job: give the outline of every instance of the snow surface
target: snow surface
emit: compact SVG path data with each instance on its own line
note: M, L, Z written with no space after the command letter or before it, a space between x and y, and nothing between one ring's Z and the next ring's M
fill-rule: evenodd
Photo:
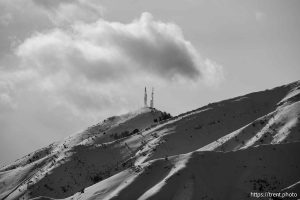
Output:
M36 151L0 169L0 199L141 199L185 199L189 200L204 199L248 199L250 192L266 191L270 192L289 191L300 192L300 158L298 154L300 147L300 128L299 124L300 110L300 81L268 90L257 92L211 104L163 121L157 120L165 114L153 108L144 108L124 115L111 117L81 133L74 134L61 141Z

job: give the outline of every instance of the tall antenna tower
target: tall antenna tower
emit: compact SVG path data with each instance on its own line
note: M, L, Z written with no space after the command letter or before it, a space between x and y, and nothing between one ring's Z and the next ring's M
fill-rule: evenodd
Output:
M145 86L144 99L144 107L147 107L147 91Z
M154 106L154 88L152 87L151 99L150 103L150 107L153 108Z

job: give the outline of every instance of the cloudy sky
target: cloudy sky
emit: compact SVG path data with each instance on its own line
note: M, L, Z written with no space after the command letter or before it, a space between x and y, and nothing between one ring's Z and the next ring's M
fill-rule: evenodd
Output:
M155 87L155 107L175 115L204 105L211 102L285 84L299 79L300 67L300 1L294 0L176 0L121 0L0 0L0 165L10 162L38 148L77 132L110 116L137 109L143 105L143 90L145 85Z

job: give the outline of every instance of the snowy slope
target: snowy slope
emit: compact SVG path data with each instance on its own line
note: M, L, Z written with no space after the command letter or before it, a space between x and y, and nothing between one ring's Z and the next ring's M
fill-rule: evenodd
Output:
M148 199L162 200L167 199L181 200L186 199L190 200L213 199L247 199L251 192L257 192L264 191L275 192L299 180L300 174L300 158L297 154L300 150L300 146L298 142L294 143L271 145L264 145L234 152L205 152L197 151L190 153L170 157L167 159L160 158L141 164L138 172L131 169L125 170L107 179L88 188L82 193L78 193L69 199L111 199L115 200L120 199L137 199L141 200Z
M18 160L10 165L0 169L0 198L9 199L51 198L86 199L246 199L250 191L275 191L284 190L289 191L299 188L300 175L298 154L300 146L300 128L299 124L300 110L300 81L269 90L253 93L211 104L158 123L154 123L157 119L166 117L164 113L154 109L146 108L124 115L109 118L103 122L89 128L84 132L70 136L64 140L50 145Z
M300 141L299 122L299 117L300 109L299 105L300 91L300 82L294 83L269 90L254 93L208 105L177 117L160 127L154 128L150 134L154 134L158 135L151 154L147 160L186 153L197 150L208 151L214 150L219 151L230 151L261 144L271 144L295 141Z
M24 195L26 199L30 196L48 195L55 197L66 197L113 174L122 169L115 170L116 163L121 163L130 158L132 153L128 146L119 142L122 138L116 140L111 136L114 134L120 135L125 132L124 137L133 133L133 129L141 131L151 125L155 125L154 121L165 114L155 109L147 108L141 108L143 109L120 116L111 117L81 133L72 135L68 137L63 141L54 143L45 148L36 151L16 161L12 164L4 167L0 170L0 198L14 199ZM113 167L112 172L108 172L111 167Z

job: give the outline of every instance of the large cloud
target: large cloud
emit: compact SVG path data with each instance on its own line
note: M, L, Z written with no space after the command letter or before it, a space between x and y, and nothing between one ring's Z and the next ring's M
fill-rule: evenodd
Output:
M101 82L109 78L120 78L121 76L140 73L147 73L165 78L171 79L177 76L187 78L196 79L203 75L205 66L205 62L202 61L191 43L185 40L179 27L174 24L155 21L150 13L143 13L140 19L128 24L124 24L100 20L92 24L79 24L75 25L69 30L56 29L48 33L38 34L26 40L17 50L17 55L27 62L31 61L25 65L46 71L46 73L59 71L64 69L77 75L83 75L90 79L94 79Z
M21 60L21 65L23 70L31 71L35 76L37 83L37 88L55 93L55 97L63 97L64 101L60 100L62 102L66 101L68 105L73 105L78 108L91 108L99 102L106 104L118 103L119 95L123 95L119 87L126 88L125 83L129 89L133 84L138 85L144 82L159 82L163 83L181 81L187 81L194 82L200 80L213 84L217 81L222 69L222 67L207 59L203 60L191 43L185 39L180 28L176 25L172 23L166 23L155 20L150 13L143 13L140 18L127 24L115 22L109 22L101 19L94 23L89 24L81 23L77 23L67 29L55 29L45 33L39 33L34 35L23 42L16 50L16 54Z
M38 32L23 41L15 50L15 57L14 66L7 67L1 66L2 70L0 77L0 109L6 112L25 106L24 97L31 98L33 103L36 96L44 102L46 107L50 109L61 107L78 116L82 116L82 113L95 115L111 113L136 108L139 96L133 88L142 91L144 85L151 85L163 87L171 83L175 85L182 82L186 82L190 85L205 83L213 85L222 77L222 67L207 58L203 59L192 44L184 38L182 31L176 24L162 22L154 19L150 13L143 13L140 18L127 24L106 21L101 19L93 23L77 22L67 27L54 28L45 32ZM60 7L58 1L51 1L52 4L45 4L44 7ZM63 1L64 4L70 1Z

